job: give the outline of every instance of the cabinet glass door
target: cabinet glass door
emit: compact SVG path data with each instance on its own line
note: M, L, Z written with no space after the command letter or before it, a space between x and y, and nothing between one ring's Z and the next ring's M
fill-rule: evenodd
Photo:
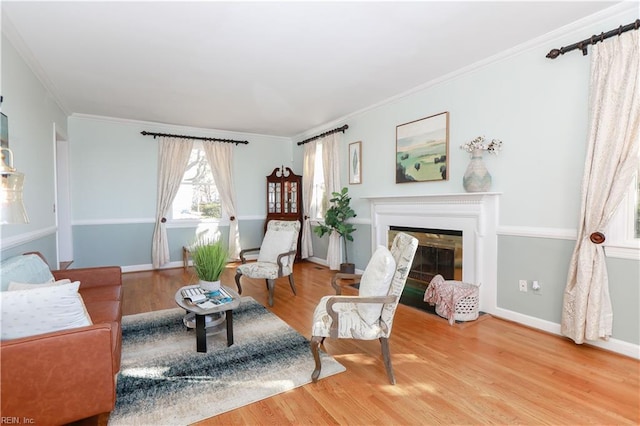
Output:
M282 211L281 198L281 187L280 183L272 182L268 182L268 213L279 213Z

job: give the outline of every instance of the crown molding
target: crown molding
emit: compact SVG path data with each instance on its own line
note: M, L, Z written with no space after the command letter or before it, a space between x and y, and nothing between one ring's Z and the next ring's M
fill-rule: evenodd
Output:
M400 101L412 95L440 84L455 80L489 66L506 60L534 49L539 49L552 42L556 42L560 45L566 45L572 43L574 38L584 39L592 34L583 34L584 27L595 24L603 20L625 15L634 10L639 11L638 1L623 1L618 4L573 22L511 48L422 84L381 101L328 122L296 135L292 136L292 140L301 140L313 134L320 133L328 129L345 124L349 120L368 112Z

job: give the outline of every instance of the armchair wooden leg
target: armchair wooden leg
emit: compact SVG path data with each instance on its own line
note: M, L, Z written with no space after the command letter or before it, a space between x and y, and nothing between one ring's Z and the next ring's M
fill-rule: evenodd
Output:
M314 358L315 362L315 368L312 374L312 381L317 383L321 370L321 362L319 352L319 348L323 341L324 341L324 337L318 336L312 336L310 343L310 348Z
M238 293L241 294L242 294L242 289L240 281L240 279L242 275L241 273L237 272L235 276L235 281L238 289Z
M390 383L394 385L397 383L394 376L393 368L391 363L391 359L389 347L388 338L383 337L379 339L381 344L383 357L385 366Z
M275 281L272 279L268 279L266 280L268 291L268 302L270 307L274 306L273 305L274 289L275 285Z
M298 295L297 294L293 278L293 274L288 275L290 286L292 290L294 295Z

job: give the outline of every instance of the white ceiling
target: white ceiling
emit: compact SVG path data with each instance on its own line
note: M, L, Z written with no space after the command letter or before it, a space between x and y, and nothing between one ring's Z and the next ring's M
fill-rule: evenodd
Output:
M197 127L291 137L380 102L618 3L586 1L516 2L447 1L443 2L310 2L302 1L264 2L214 1L184 2L152 1L134 2L57 1L33 2L2 0L3 30L67 113L88 114Z

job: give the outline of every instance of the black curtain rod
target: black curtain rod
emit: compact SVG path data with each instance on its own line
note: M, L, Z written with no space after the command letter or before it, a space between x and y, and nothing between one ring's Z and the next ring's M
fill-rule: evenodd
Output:
M317 139L327 136L331 134L340 132L344 132L348 129L348 125L345 124L344 126L328 131L313 137L309 138L297 143L297 145L302 145Z
M578 49L582 50L583 56L588 54L587 48L589 44L594 45L597 43L616 35L620 35L625 32L632 30L638 30L640 27L640 18L635 21L626 25L622 25L616 29L611 30L605 33L604 32L599 35L593 35L589 38L565 47L561 47L560 49L553 49L545 56L548 58L553 59L570 51Z
M154 138L159 137L172 137L185 139L189 139L200 140L221 142L228 143L235 143L236 145L241 144L248 144L248 141L241 141L229 139L225 139L206 137L202 137L185 135L181 135L162 133L156 133L152 132L142 131L141 134L145 136L153 136Z

